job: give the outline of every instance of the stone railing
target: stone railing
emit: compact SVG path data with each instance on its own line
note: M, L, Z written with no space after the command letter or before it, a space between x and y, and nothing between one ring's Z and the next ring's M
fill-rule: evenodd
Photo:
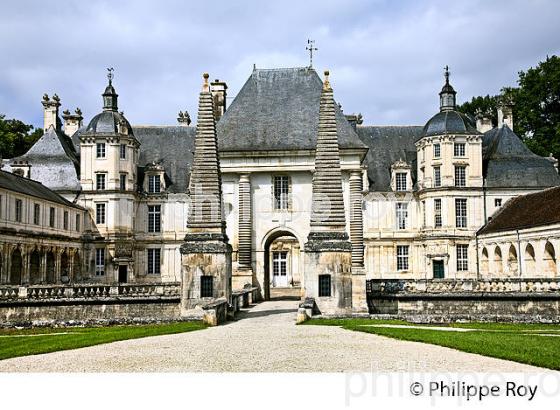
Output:
M113 285L95 284L53 285L11 286L0 286L0 301L46 300L83 299L99 299L110 298L121 299L155 297L180 297L181 293L181 287L179 282L171 282L168 283L126 284Z
M374 279L366 281L366 293L371 294L383 295L398 294L507 294L524 293L522 294L539 293L560 293L560 278L556 279L536 278L532 279L528 278L505 278L501 279L438 279L434 280L412 279Z

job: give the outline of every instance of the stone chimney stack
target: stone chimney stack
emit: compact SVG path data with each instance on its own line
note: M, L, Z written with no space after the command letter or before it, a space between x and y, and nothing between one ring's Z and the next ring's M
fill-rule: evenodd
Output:
M211 90L213 98L214 104L214 113L216 121L217 121L222 117L226 110L227 84L223 82L216 78L211 84Z
M514 105L512 101L506 98L502 98L502 100L498 106L498 127L500 128L506 125L513 131L513 107Z
M62 125L59 117L58 116L58 111L61 104L60 99L55 93L51 99L47 94L44 93L42 102L44 109L44 124L43 128L45 132L51 125L56 129L54 130L60 131Z
M476 127L479 132L484 133L492 129L493 127L492 123L492 119L486 114L480 111L476 113Z
M179 111L178 115L177 120L180 126L189 126L191 123L191 119L189 114L188 111L185 110L185 112L181 111Z
M62 115L64 122L64 131L66 135L71 137L78 129L82 127L83 123L83 117L80 108L76 108L75 113L71 114L69 110L65 110Z
M347 120L353 128L355 130L357 129L357 125L361 125L363 122L363 118L361 113L357 114L353 114L345 115L345 116Z

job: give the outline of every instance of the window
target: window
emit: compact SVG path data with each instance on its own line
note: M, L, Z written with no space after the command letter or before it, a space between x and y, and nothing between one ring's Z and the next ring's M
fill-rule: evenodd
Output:
M148 192L151 193L160 193L161 191L161 186L160 175L149 175L148 180Z
M439 229L442 225L442 204L441 199L437 198L438 199L434 199L434 227Z
M397 229L398 229L402 230L407 228L408 208L408 204L406 203L402 203L398 202L397 204L396 202L396 213Z
M456 245L457 267L457 271L467 271L468 269L468 245L463 244L460 244Z
M56 210L54 207L50 207L49 214L49 225L51 228L55 228L56 216Z
M22 222L22 200L18 199L16 199L15 202L15 221L18 222Z
M161 272L161 263L160 265L161 257L161 250L159 249L149 249L147 250L148 254L148 268L147 273L150 274L155 275L159 275Z
M465 143L454 143L454 156L457 157L465 157Z
M126 146L125 144L121 144L120 147L120 159L126 159Z
M456 222L456 227L461 228L466 228L467 226L467 199L462 198L460 199L455 199Z
M398 172L397 174L396 172L396 190L399 191L406 191L407 189L407 173L402 172Z
M106 154L105 145L105 143L97 143L96 146L96 157L99 158L105 158Z
M330 297L331 295L331 275L319 275L319 281L318 286L319 284L318 295L320 297Z
M441 169L438 165L438 167L434 167L434 187L441 187Z
M105 274L105 249L103 248L96 248L95 261L96 266L95 273L96 276L104 276Z
M161 232L161 205L148 205L148 232L152 233Z
M273 275L276 276L286 276L287 274L287 252L273 252Z
M466 167L464 166L455 166L455 186L458 187L465 187L466 185Z
M40 223L40 205L38 204L34 204L34 206L33 221L35 225L39 225Z
M63 218L63 228L64 230L68 230L68 216L69 216L67 211L64 211Z
M288 209L289 182L289 176L274 176L274 209L279 210L284 210Z
M433 146L433 154L434 158L440 158L441 154L441 147L439 143L435 143Z
M96 189L99 190L105 190L106 188L106 174L96 174Z
M200 294L201 298L212 297L213 297L213 277L211 276L204 275L202 276L201 277L201 290Z
M494 202L495 203L495 207L501 207L502 203L502 199L500 198L496 198Z
M102 203L98 203L97 205L96 203L96 223L99 224L105 224L106 222L106 204Z
M407 245L397 245L397 270L401 271L405 271L409 269L408 257L409 253L409 246Z
M80 231L80 225L81 221L80 218L80 214L76 214L75 221L75 227L76 231Z
M120 186L120 190L122 191L126 191L126 183L127 175L125 174L120 174L119 184Z

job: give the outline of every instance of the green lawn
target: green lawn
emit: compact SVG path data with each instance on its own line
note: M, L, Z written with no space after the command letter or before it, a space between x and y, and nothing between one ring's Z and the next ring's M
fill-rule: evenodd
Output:
M501 323L464 323L447 325L451 327L479 329L475 332L456 332L416 328L412 329L375 327L370 327L366 325L391 324L404 324L414 326L419 325L398 321L384 321L364 319L313 319L303 324L340 326L345 329L364 332L404 340L434 344L472 353L524 363L556 370L560 370L560 325L523 324ZM559 336L546 336L546 334L555 334Z
M14 329L0 329L0 360L14 357L38 354L84 347L117 341L152 336L188 332L203 329L208 327L201 322L176 322L163 324L95 327L41 328L24 329L20 330Z

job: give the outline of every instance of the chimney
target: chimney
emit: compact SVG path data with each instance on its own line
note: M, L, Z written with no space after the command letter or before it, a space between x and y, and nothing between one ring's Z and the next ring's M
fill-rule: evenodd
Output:
M510 99L506 97L502 97L500 102L498 105L498 127L500 128L506 125L513 130L513 108L514 104Z
M64 121L64 131L66 135L71 137L83 124L83 118L81 110L76 107L75 114L71 114L69 110L63 111L62 117Z
M357 129L357 125L361 125L363 122L363 118L361 113L357 114L353 114L345 115L345 117L355 131Z
M547 158L547 160L548 160L552 163L556 171L558 172L558 167L559 163L558 159L555 158L551 152Z
M226 108L227 86L225 82L220 81L219 79L215 79L211 84L211 90L214 102L214 114L217 122L225 112Z
M178 115L177 120L180 126L189 126L191 122L191 119L189 114L188 111L185 110L185 112L181 111L179 111Z
M492 119L488 115L483 113L480 111L478 111L475 117L476 119L476 126L477 130L481 133L484 133L492 129L493 127L492 123Z
M45 132L51 125L56 129L54 130L60 131L62 125L59 117L58 116L58 110L60 106L60 99L55 93L51 99L47 94L44 94L42 102L44 109L44 126L43 128Z

